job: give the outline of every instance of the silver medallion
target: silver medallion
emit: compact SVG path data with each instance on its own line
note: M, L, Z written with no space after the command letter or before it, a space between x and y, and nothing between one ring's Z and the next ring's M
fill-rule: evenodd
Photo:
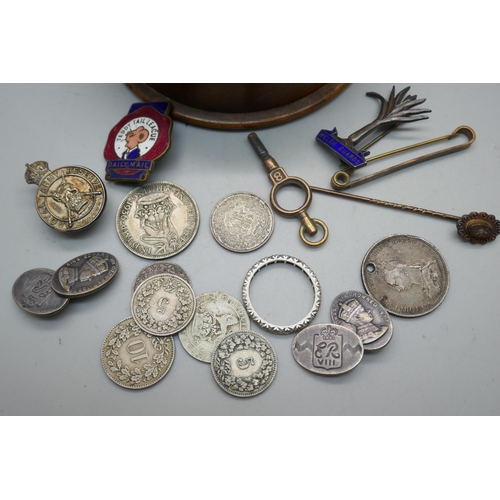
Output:
M136 277L133 284L133 291L135 291L140 284L148 278L160 274L171 274L176 275L183 279L191 286L191 281L189 277L183 269L178 265L174 263L168 262L155 262L143 268Z
M67 297L63 297L54 292L51 282L55 271L43 268L28 270L20 276L15 282L12 289L12 295L17 305L27 312L38 315L49 315L57 312L61 310L68 304L69 300Z
M210 363L215 345L224 337L233 332L250 330L250 321L247 312L239 301L230 295L222 292L209 292L196 297L196 311L193 319L186 328L179 332L179 338L186 351L197 360Z
M246 273L242 288L243 303L251 319L255 321L261 328L272 333L279 334L288 334L297 332L309 324L315 317L319 309L321 301L321 290L319 282L315 274L310 267L298 259L294 257L286 255L275 255L261 259ZM250 292L251 282L257 273L267 266L275 263L281 263L291 265L301 270L308 278L313 288L314 296L312 307L308 314L301 320L297 323L290 325L275 325L265 320L255 311L250 298Z
M48 168L48 163L44 161L38 161L31 164L26 164L27 169L25 175L25 179L28 184L35 184L39 186L36 197L36 208L40 217L46 224L59 231L66 232L84 230L100 216L106 204L106 191L102 180L91 170L82 166L76 165L65 166L52 171Z
M135 189L128 194L121 203L117 211L116 226L119 237L123 244L132 252L141 257L149 259L164 259L177 254L183 250L192 242L199 228L199 210L193 197L183 188L175 184L164 181L158 181L145 184Z
M361 292L355 291L346 291L339 295L333 300L330 311L333 324L343 326L354 331L360 338L363 343L365 351L372 350L377 350L388 344L393 335L393 324L389 314L375 299Z
M229 394L239 397L250 397L259 394L269 387L275 376L277 369L277 357L273 346L263 335L249 331L232 332L224 338L215 346L211 361L211 367L213 375L218 385Z
M442 255L436 247L427 241L419 237L401 234L386 237L374 244L364 257L361 271L363 284L368 293L381 303L386 310L395 315L405 317L418 317L429 313L438 307L444 299L449 289L450 276L448 267Z
M259 248L267 242L272 234L274 227L274 217L270 206L261 198L254 194L245 192L237 192L229 195L220 200L213 208L210 221L211 232L216 241L223 247L234 252L250 252Z
M297 363L307 370L317 374L326 375L338 375L351 370L357 366L363 357L364 349L363 344L358 336L351 330L342 326L331 324L315 324L307 327L296 335L292 343L292 353Z
M82 255L75 258L66 263L55 272L52 281L52 288L59 294L68 297L81 297L89 295L100 290L108 284L116 274L118 270L118 260L112 255L105 252L94 252Z
M138 325L148 333L161 336L172 335L186 327L193 317L195 312L195 295L190 285L185 281L177 276L168 274L160 274L149 278L139 285L133 295L131 304L132 314Z
M148 387L156 383L166 375L174 361L175 347L173 339L169 337L164 338L152 336L140 328L135 322L133 318L127 318L113 327L104 341L101 352L101 357L103 368L110 379L117 384L128 389L140 389Z

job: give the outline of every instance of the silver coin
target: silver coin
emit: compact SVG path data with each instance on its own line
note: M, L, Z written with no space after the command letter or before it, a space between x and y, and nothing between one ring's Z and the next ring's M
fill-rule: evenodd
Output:
M89 295L100 290L108 284L116 274L118 270L118 260L112 255L105 252L94 252L82 255L75 258L66 263L55 272L52 278L52 288L59 294L68 297L81 297Z
M317 374L326 375L337 375L350 371L358 365L363 356L364 348L360 338L350 329L335 324L315 324L307 327L296 335L292 343L292 353L297 363L307 370Z
M177 276L168 274L160 274L149 278L139 285L133 295L131 304L132 314L137 324L148 333L159 336L172 335L185 328L194 316L196 303L194 293L190 285L185 281Z
M220 200L213 208L210 221L211 232L216 241L223 247L234 252L250 252L259 248L265 244L271 236L274 228L274 218L271 208L263 199L254 194L245 192L237 192L229 195Z
M169 337L162 338L150 335L139 327L131 316L115 325L108 334L104 341L101 352L101 357L103 368L110 379L117 384L128 389L140 389L148 387L156 383L166 375L172 365L175 353L175 347L173 339Z
M199 210L193 197L183 188L175 184L164 181L158 181L145 184L135 189L128 194L121 203L117 211L116 224L118 235L123 244L132 252L141 257L154 260L167 258L177 254L183 250L192 242L199 228Z
M269 387L275 376L277 369L277 357L273 346L263 335L249 331L242 331L232 333L221 339L214 349L211 361L212 373L218 385L229 394L239 397L250 397L259 394Z
M364 257L361 270L363 284L368 293L381 303L386 310L395 315L405 317L418 317L429 313L438 307L444 299L449 289L450 279L449 269L443 257L437 248L427 241L419 237L403 234L396 234L382 239L373 245Z
M374 298L358 291L347 291L340 294L333 300L330 311L333 324L343 326L354 331L361 339L363 343L365 351L370 350L376 350L381 348L388 344L393 335L393 324L389 314Z
M178 265L174 263L166 262L155 262L143 268L136 277L133 284L133 291L135 291L140 284L148 278L160 274L171 274L176 275L183 279L190 285L192 285L189 277L182 268Z
M12 296L19 307L28 312L38 315L49 315L57 312L63 309L68 303L69 299L61 296L54 292L51 283L55 271L43 268L38 268L27 271L20 276L15 282L12 289Z
M250 320L246 311L241 303L231 295L221 292L209 292L196 297L196 311L193 319L186 328L179 332L179 338L186 351L196 359L203 362L210 363L215 345L224 337L233 332L250 330Z

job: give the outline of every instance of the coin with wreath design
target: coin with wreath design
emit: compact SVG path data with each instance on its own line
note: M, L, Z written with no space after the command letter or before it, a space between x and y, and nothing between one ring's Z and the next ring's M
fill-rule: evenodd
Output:
M187 326L194 316L196 304L194 291L188 283L178 276L169 274L158 274L147 279L137 287L133 295L131 304L132 314L138 325L150 334L162 336L175 334Z
M214 349L211 362L212 373L218 385L225 391L232 395L239 397L250 397L259 394L269 387L274 379L277 369L277 358L276 353L272 345L263 335L250 331L241 331L232 333L221 339Z
M166 375L172 364L175 352L175 346L172 337L157 337L149 334L139 327L131 316L114 326L108 334L102 346L101 357L104 370L110 379L117 384L128 389L140 389L148 387L156 383Z

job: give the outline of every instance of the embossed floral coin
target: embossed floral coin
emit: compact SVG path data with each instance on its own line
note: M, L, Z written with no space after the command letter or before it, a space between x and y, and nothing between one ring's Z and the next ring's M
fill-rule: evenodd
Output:
M335 324L315 324L307 327L296 335L292 343L292 353L297 363L307 370L317 374L326 375L338 375L351 370L357 366L363 357L364 349L360 338L350 329Z
M20 276L15 282L12 289L12 295L17 305L27 312L38 315L49 315L57 312L63 309L68 304L69 299L61 296L54 292L51 283L54 272L53 270L42 268L38 268L27 271Z
M226 249L236 252L250 252L259 248L267 242L272 234L274 227L274 217L271 209L265 201L253 193L239 192L228 195L220 200L213 209L210 221L211 232L217 242Z
M123 200L117 211L116 224L118 235L123 244L132 252L141 257L149 259L166 259L182 251L192 242L199 228L199 210L193 197L183 188L175 184L164 181L158 181L144 184L130 192Z
M176 275L185 280L189 284L191 285L191 281L189 277L183 269L178 265L174 263L168 262L155 262L143 268L136 277L133 284L133 291L135 291L140 284L149 277L160 274L171 274Z
M250 321L248 315L242 304L231 295L221 292L209 292L196 297L196 311L193 319L186 328L179 332L179 340L189 354L200 361L210 363L215 345L225 336L235 331L250 330Z
M116 274L118 270L118 263L116 258L111 254L104 252L95 252L82 255L71 260L59 268L54 274L52 281L52 288L59 294L68 297L81 297L89 295L100 290L108 284Z
M266 338L260 334L249 331L232 332L224 338L216 345L212 356L211 367L213 375L218 385L225 391L232 395L239 397L250 397L259 394L269 387L275 376L277 369L277 358L274 348Z
M148 387L156 383L166 375L174 361L175 347L173 339L169 337L157 337L147 333L137 325L134 319L130 317L122 321L113 327L105 339L101 351L101 358L104 370L110 379L117 384L128 389L140 389Z
M177 276L168 274L160 274L149 278L139 285L133 295L131 304L132 314L135 320L140 327L150 334L162 336L175 334L187 326L194 316L196 303L194 293L190 285L185 281Z
M106 192L103 182L94 172L87 168L77 165L64 166L53 171L49 169L47 161L38 161L31 164L26 164L27 169L25 175L25 179L28 184L35 184L39 186L36 197L36 208L40 217L46 224L59 231L66 232L77 231L85 229L101 215L106 203Z
M330 311L333 324L340 325L352 330L360 337L363 343L365 351L377 350L387 345L392 338L393 334L393 324L389 314L375 299L361 292L355 291L347 291L340 294L333 300Z
M436 247L422 238L404 234L397 234L383 238L372 246L364 257L361 270L363 284L368 293L381 303L386 310L393 314L404 317L418 317L429 313L438 307L444 299L449 289L450 277L448 267L442 255Z

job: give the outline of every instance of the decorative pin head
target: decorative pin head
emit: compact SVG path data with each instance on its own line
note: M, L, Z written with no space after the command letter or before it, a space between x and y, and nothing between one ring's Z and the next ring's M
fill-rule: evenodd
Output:
M458 233L464 240L474 244L479 243L484 244L494 240L500 233L500 221L496 219L494 215L491 215L484 212L479 213L474 212L463 216L457 221L457 229Z
M43 161L37 161L33 163L25 165L27 169L25 173L25 179L28 184L33 184L40 185L41 180L50 172L47 162Z

